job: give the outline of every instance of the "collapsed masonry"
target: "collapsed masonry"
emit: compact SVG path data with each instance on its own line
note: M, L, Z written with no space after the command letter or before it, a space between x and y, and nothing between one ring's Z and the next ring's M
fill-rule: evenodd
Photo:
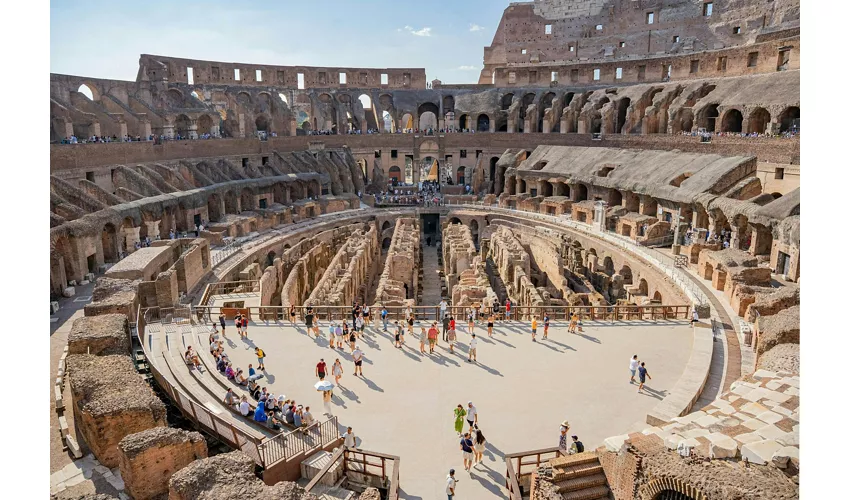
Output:
M443 242L442 250L444 266L453 305L465 307L480 304L486 306L493 303L498 298L490 285L486 269L486 264L476 249L472 235L468 226L460 224L450 224L445 227L442 234Z
M420 225L418 219L408 218L403 218L396 221L392 239L387 254L385 265L379 281L376 293L376 307L385 306L389 307L406 305L415 303L418 286L418 270L421 249L420 238Z
M543 298L530 279L531 269L531 258L520 242L509 228L500 225L491 235L490 256L497 268L498 276L504 284L507 294L515 303L530 306L541 306L546 305Z
M369 272L378 255L379 248L377 230L374 225L370 225L368 229L352 234L331 262L321 279L306 301L304 305L313 305L342 306L349 305L355 300L364 301L370 275Z
M155 427L124 437L118 444L121 476L124 482L126 491L134 500L147 500L168 493L168 483L173 474L198 459L207 458L207 445L201 433L166 427Z

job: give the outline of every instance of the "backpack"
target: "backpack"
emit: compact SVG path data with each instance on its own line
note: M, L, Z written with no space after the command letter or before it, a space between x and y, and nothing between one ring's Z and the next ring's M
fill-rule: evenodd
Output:
M578 454L584 452L584 446L582 442L581 441L576 441L575 443Z

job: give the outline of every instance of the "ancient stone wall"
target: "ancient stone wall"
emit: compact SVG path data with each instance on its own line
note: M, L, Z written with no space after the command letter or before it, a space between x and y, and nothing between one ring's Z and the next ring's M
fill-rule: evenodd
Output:
M90 354L98 356L107 355L130 355L130 336L127 316L122 314L104 314L96 316L83 317L75 320L68 335L68 354Z
M166 427L166 407L137 373L129 356L116 355L98 356L81 354L69 356L66 361L74 410L75 426L90 450L103 465L111 468L119 465L118 443L127 435L154 427Z
M541 306L545 305L543 298L530 280L531 266L530 257L520 242L508 227L500 226L491 234L490 256L497 267L499 275L506 286L508 294L515 304L527 306Z
M449 291L453 306L473 306L477 304L484 306L490 305L498 298L491 286L488 278L485 261L475 248L471 231L467 225L456 224L449 224L444 228L442 236L443 248L443 261L449 286Z
M400 306L405 305L411 301L415 303L418 289L418 269L421 251L420 230L419 220L414 218L401 218L396 220L384 267L378 283L375 299L376 310L381 306ZM404 285L408 286L407 291Z
M207 458L207 445L201 433L166 427L156 427L126 436L118 443L121 477L125 485L125 490L134 500L145 500L155 498L168 492L169 481L173 474L196 460Z
M365 292L363 288L368 282L369 276L368 272L377 255L379 249L377 230L373 224L357 233L352 234L336 255L305 303L307 305L349 305L356 299L362 303L365 299Z

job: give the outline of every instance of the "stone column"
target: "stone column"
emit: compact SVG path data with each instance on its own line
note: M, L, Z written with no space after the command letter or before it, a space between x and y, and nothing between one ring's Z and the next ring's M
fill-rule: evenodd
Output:
M96 136L100 136L101 134L101 127L99 122L96 121L91 124L90 132L89 130L90 135Z
M143 140L147 140L152 134L151 124L148 120L143 123Z
M543 133L550 133L551 129L551 124L549 118L544 117L543 122L543 127L541 131Z
M198 128L197 124L197 120L191 120L188 129L188 135L190 139L196 139L198 138L198 134L197 132Z
M162 135L166 137L167 138L173 138L174 136L174 126L170 124L166 124L165 126L164 124L162 131Z
M515 133L516 131L516 125L515 120L509 117L507 121L507 132L510 133Z
M140 241L139 233L140 231L140 227L133 227L131 228L122 228L121 230L124 236L126 253L132 253L135 249L135 244Z
M119 139L123 139L127 134L127 126L126 121L122 120L119 123Z
M151 240L155 240L160 234L160 220L154 221L143 221L147 228L147 235Z

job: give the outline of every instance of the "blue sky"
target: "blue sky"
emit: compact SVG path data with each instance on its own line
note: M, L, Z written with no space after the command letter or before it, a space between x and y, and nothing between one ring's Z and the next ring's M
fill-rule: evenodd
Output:
M129 5L120 1L54 1L50 2L50 72L134 81L138 68L138 56L143 53L198 59L261 64L368 67L425 67L429 81L438 78L447 83L475 83L483 66L483 47L489 45L502 13L508 4L508 0L431 0L419 2L395 0L348 1L344 0L281 1L248 3L210 0L198 2L152 0Z

